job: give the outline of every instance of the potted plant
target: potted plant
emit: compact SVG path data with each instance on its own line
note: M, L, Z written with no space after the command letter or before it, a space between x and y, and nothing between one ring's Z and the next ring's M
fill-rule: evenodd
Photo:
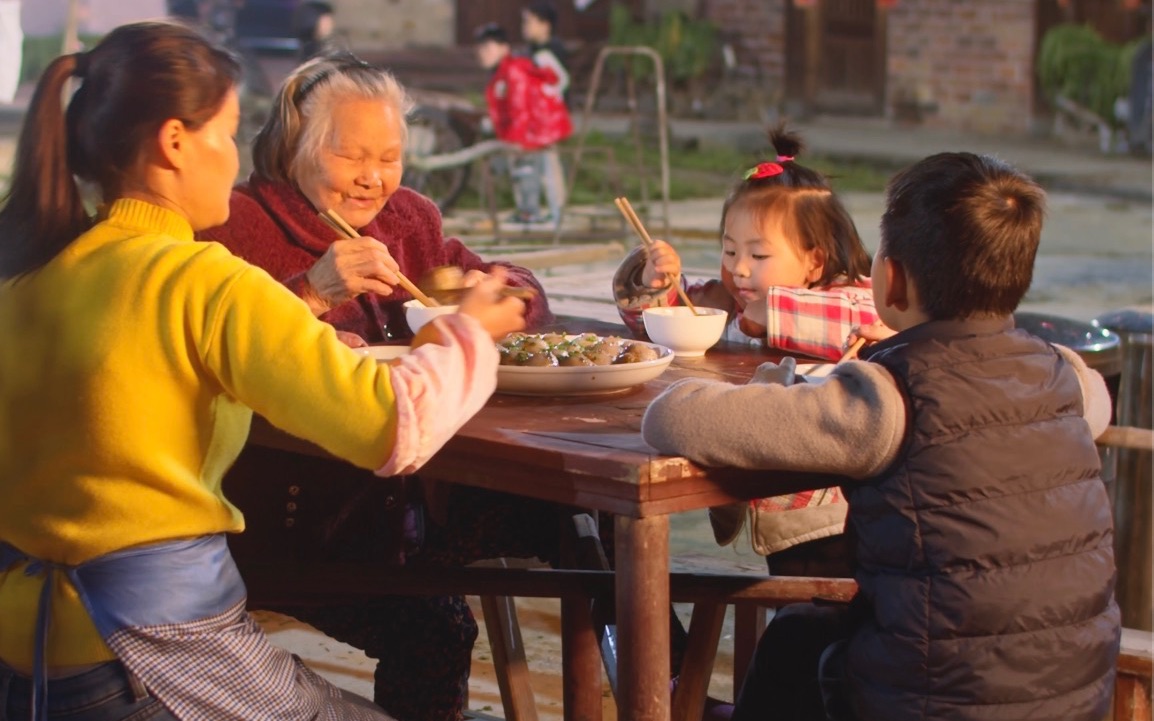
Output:
M1104 39L1091 26L1067 23L1052 27L1042 38L1036 63L1036 70L1042 90L1055 107L1058 129L1070 122L1077 126L1088 127L1098 132L1103 151L1111 150L1114 135L1125 123L1125 114L1119 112L1119 101L1128 97L1133 56L1142 40L1122 44L1112 43Z

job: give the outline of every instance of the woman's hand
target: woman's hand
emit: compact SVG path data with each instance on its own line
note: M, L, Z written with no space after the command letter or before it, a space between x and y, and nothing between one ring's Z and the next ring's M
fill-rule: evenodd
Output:
M647 260L642 271L642 282L646 287L659 288L667 286L678 278L681 272L681 264L680 257L672 247L664 241L655 239L652 245L647 248Z
M525 303L516 297L501 297L500 292L504 287L506 275L503 268L493 268L493 273L479 280L465 295L461 302L459 312L477 319L494 340L499 340L508 334L525 328Z
M397 273L399 266L385 245L374 238L364 236L352 239L335 240L321 258L307 271L306 276L310 290L305 292L305 299L313 310L318 315L365 292L371 292L386 296L391 294L398 281Z

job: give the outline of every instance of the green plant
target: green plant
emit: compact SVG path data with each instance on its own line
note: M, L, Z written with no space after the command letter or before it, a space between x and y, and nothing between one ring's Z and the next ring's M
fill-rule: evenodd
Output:
M52 60L62 54L63 42L63 35L59 34L48 36L25 36L22 48L21 77L21 82L35 82L40 75ZM84 47L92 47L101 37L97 35L82 35L79 39Z
M650 146L643 147L640 162L635 158L636 150L631 138L594 131L586 138L586 147L612 148L615 167L610 168L603 153L587 153L582 159L578 175L570 191L569 203L573 205L608 204L618 192L634 200L641 197L641 177L647 177L648 198L655 200L661 198L658 182L660 161L658 148ZM670 146L670 200L723 197L744 171L769 157L769 149L754 154L725 146ZM828 176L838 192L860 191L881 193L890 175L898 168L869 161L807 155L804 163ZM495 184L498 194L497 205L501 208L513 207L513 200L507 179L498 177ZM462 196L456 207L467 209L480 208L480 192L469 192ZM561 145L561 149L575 148L577 142L571 138ZM615 190L610 182L611 177L619 180L621 187ZM563 152L566 164L572 163L571 156Z
M705 72L713 61L717 51L716 28L710 22L690 19L684 12L676 11L662 13L657 23L635 22L629 9L621 3L614 3L610 10L609 31L609 44L621 46L647 46L656 50L662 59L667 79L675 83L683 83L698 77ZM651 79L653 72L652 64L647 58L637 57L632 59L629 67L634 78L641 80Z
M1040 45L1036 65L1038 78L1044 93L1052 99L1060 95L1077 103L1112 125L1119 123L1115 117L1114 106L1117 99L1128 95L1132 60L1141 39L1122 45L1106 41L1091 26L1068 23L1053 27L1045 34Z

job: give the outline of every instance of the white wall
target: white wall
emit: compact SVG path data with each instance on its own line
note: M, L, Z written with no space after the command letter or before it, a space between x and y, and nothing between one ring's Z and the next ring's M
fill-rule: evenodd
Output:
M119 25L133 21L164 16L165 10L165 0L78 0L78 12L79 30L80 34L102 34ZM32 36L56 35L63 32L68 12L68 0L23 0L21 20L25 35Z

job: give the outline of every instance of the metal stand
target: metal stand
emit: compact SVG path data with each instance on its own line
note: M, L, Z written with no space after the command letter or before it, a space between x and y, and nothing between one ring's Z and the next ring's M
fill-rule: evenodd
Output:
M670 184L668 150L668 127L666 107L666 90L663 61L655 49L645 46L605 46L598 54L587 94L573 159L567 179L567 186L572 189L576 180L584 149L593 110L599 91L606 59L613 54L628 57L639 56L648 57L653 61L656 80L655 87L660 159L660 171L663 218L663 233L667 238L670 229L669 200ZM640 214L648 220L651 216L648 189L644 169L636 93L636 85L631 73L627 73L627 100L630 113L630 128L635 148L635 170L640 173L641 193ZM553 238L555 244L560 242L562 219L567 209L567 204L561 208Z

